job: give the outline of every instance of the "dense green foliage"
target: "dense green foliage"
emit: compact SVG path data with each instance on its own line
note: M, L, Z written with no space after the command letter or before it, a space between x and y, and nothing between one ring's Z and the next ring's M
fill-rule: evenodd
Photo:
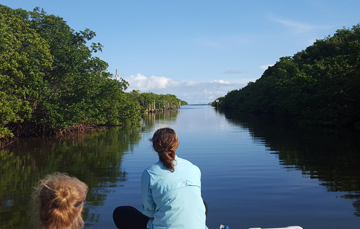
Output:
M0 137L12 134L3 126L10 122L22 121L32 113L32 104L39 96L41 89L42 79L45 75L44 70L51 69L52 57L50 53L50 47L44 39L25 21L21 17L25 11L19 11L19 15L16 15L14 10L0 5L0 96Z
M116 125L122 125L126 123L138 123L140 116L139 112L140 108L139 104L130 100L130 95L124 92L128 85L126 81L112 79L110 73L106 71L108 64L92 54L102 50L101 43L92 43L90 47L85 44L96 35L93 31L87 29L77 32L70 28L61 17L50 15L36 8L31 12L20 9L14 10L0 4L0 117L0 138L13 135L9 129L9 124L17 124L23 122L34 126L64 130L70 126L75 126L81 123L93 125L105 124Z
M254 82L249 82L248 85L241 89L229 92L225 97L221 99L219 104L220 108L234 109L239 111L269 113L284 115L292 117L303 123L314 125L333 126L342 127L346 126L360 128L360 23L350 29L340 29L333 36L329 36L322 40L318 40L311 46L291 57L282 57L274 66L270 67L263 73L262 77ZM216 102L211 103L216 107Z
M142 111L149 109L171 109L178 108L182 105L187 105L188 103L179 99L174 95L170 94L163 95L163 94L157 95L159 94L149 93L139 93L139 91L135 90L134 90L129 93L132 97L133 101L135 101L139 102Z
M36 8L31 12L20 9L15 10L0 4L0 138L14 135L11 130L20 129L18 125L23 123L20 130L27 133L17 132L16 135L31 134L58 133L80 124L91 125L123 125L129 123L138 123L140 119L140 111L145 110L156 101L156 107L175 108L180 104L187 104L172 95L156 95L152 93L139 93L135 91L125 94L128 84L124 79L114 79L110 73L106 71L108 64L92 54L102 50L102 45L98 43L87 44L96 34L88 29L76 33L61 17L46 14L43 10Z

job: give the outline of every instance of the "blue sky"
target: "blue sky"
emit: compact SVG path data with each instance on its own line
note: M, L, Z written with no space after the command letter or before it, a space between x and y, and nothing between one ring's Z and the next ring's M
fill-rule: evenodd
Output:
M190 103L208 103L234 89L238 89L260 77L268 65L274 65L282 56L291 56L309 46L317 39L322 39L344 27L348 28L360 22L360 0L236 0L106 0L100 1L86 0L64 0L60 1L40 0L2 0L0 4L15 8L30 10L37 6L44 9L47 13L63 17L70 27L77 31L89 28L98 34L92 41L99 42L104 46L103 52L96 55L109 64L108 71L114 74L116 68L119 75L130 83L129 90L135 89L144 92L153 92L159 94L174 94L179 98Z

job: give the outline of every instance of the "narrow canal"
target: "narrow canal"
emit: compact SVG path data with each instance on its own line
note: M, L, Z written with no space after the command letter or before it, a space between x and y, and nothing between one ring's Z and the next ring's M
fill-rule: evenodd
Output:
M281 119L245 114L222 113L207 105L189 105L177 110L171 110L161 114L152 114L143 120L142 127L136 128L115 128L82 135L57 138L49 137L22 139L0 150L0 228L27 228L30 215L29 201L31 192L37 181L47 174L59 171L76 177L88 184L89 190L84 212L85 228L115 228L112 219L112 212L118 205L131 205L141 210L140 177L143 170L158 160L156 152L152 150L149 139L157 128L170 127L176 130L180 143L177 155L190 161L198 166L202 172L202 194L209 207L207 224L210 229L218 229L220 224L228 225L232 229L246 229L250 227L274 227L298 225L306 229L321 229L360 228L360 138L357 134L300 128Z

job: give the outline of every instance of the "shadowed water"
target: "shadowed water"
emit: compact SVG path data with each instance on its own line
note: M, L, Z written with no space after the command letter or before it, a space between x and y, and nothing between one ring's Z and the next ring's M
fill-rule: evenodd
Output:
M0 151L0 228L27 228L29 217L29 202L32 189L38 180L55 171L65 172L87 183L90 189L83 213L87 228L115 228L112 219L112 212L118 205L131 205L141 210L140 189L140 177L143 170L157 161L157 154L152 150L149 140L155 130L162 127L171 127L177 131L180 143L177 154L199 166L202 172L202 194L209 207L207 224L210 229L217 229L220 223L229 225L231 229L255 227L273 227L299 225L306 229L333 228L358 228L360 224L360 178L359 135L349 133L324 131L300 128L282 119L235 113L221 113L207 105L190 105L161 114L151 115L144 119L142 128L115 128L88 134L63 138L47 138L25 139L17 141Z

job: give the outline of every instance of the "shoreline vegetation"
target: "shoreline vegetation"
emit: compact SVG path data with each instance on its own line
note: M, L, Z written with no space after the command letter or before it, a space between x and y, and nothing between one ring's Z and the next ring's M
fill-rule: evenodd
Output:
M301 124L309 126L319 126L328 128L360 130L360 23L350 28L338 29L335 34L324 39L318 40L312 45L292 56L283 57L274 65L268 68L259 79L254 82L250 82L243 88L229 92L223 97L218 98L210 104L221 109L252 113L272 114L289 117Z
M16 137L24 137L48 135L62 135L72 133L82 133L106 126L116 126L139 125L143 113L176 108L187 103L170 94L158 95L151 93L141 93L137 91L125 92L129 85L123 78L118 79L107 71L108 63L92 55L102 50L103 46L99 43L87 44L97 35L89 29L77 32L73 30L61 17L49 14L37 7L32 12L21 9L13 9L0 4L0 63L0 141L6 142Z

